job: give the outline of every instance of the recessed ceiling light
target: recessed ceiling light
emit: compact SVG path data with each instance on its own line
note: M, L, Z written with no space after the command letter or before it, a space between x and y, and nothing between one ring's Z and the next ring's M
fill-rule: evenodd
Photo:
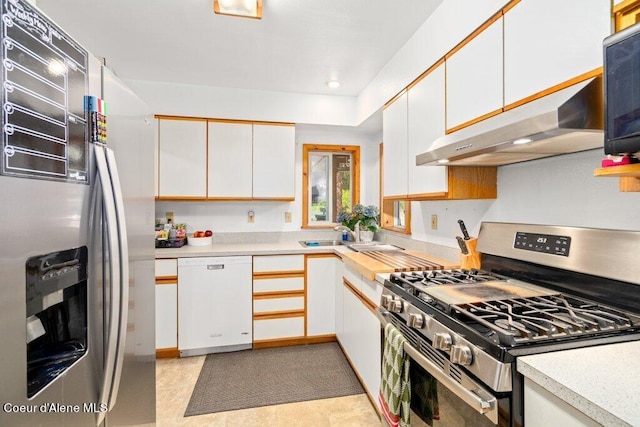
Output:
M257 19L262 19L262 0L214 0L214 12L218 14L252 18Z
M335 80L331 80L326 83L329 88L337 88L341 86L341 84L339 81Z
M438 161L439 164L444 164L449 163L449 159L441 159L439 160Z
M531 138L520 138L513 141L514 146L515 145L520 145L529 143L533 141Z

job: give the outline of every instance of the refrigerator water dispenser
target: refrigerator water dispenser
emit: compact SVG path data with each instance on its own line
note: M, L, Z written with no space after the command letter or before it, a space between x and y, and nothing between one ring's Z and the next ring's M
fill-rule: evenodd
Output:
M26 319L27 341L27 397L31 398L68 369L87 352L87 246L81 247L29 258L26 263L26 301L27 315Z

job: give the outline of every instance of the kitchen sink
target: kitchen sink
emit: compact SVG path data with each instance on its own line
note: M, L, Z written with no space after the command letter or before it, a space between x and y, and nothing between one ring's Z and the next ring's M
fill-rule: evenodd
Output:
M348 242L344 242L340 240L308 240L304 241L299 241L300 244L304 247L309 247L330 246L339 246L343 245L348 244Z

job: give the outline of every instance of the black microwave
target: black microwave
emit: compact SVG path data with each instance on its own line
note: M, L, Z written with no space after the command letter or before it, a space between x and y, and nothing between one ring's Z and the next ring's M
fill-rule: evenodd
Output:
M603 42L604 50L604 95L605 111L604 142L605 154L617 155L632 154L640 152L640 24L636 24L631 27L607 37Z

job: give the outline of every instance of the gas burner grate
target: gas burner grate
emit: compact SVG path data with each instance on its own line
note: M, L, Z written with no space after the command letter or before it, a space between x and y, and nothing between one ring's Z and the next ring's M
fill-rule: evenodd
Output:
M629 329L640 325L640 318L617 309L574 297L559 294L556 295L473 303L453 306L453 312L456 317L464 321L473 321L489 329L488 335L497 335L500 343L512 345L516 343L531 341L539 341L579 335L596 334L617 330Z
M452 269L448 270L441 270L419 271L400 273L393 273L390 277L390 281L404 287L409 286L422 285L426 286L451 285L473 283L477 283L489 281L502 280L502 278L494 274L480 270L474 269Z

